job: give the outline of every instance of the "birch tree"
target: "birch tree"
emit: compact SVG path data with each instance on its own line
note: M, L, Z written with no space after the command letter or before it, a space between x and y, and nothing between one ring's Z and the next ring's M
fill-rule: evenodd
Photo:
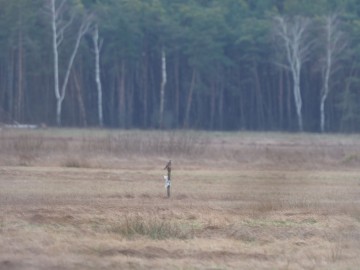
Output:
M331 76L334 71L334 64L336 63L338 56L343 50L345 47L345 43L343 39L343 34L339 27L339 21L337 15L329 15L325 17L324 23L322 28L324 37L325 52L321 60L321 64L323 79L323 85L321 90L320 111L320 128L321 132L325 132L325 105L328 95L330 91L330 84Z
M160 108L159 127L162 128L163 128L164 114L165 94L165 88L167 81L166 62L166 55L164 47L162 47L161 54L161 63L162 76L160 94Z
M286 61L284 66L290 70L293 81L293 91L296 109L299 131L303 131L302 104L300 78L302 65L307 60L312 47L312 42L309 42L308 37L308 30L310 23L310 19L298 16L291 19L280 16L275 17L275 31L280 40L280 46L284 50Z
M92 38L94 47L95 59L95 79L97 87L98 99L98 110L99 126L102 127L103 125L103 116L102 95L102 88L100 72L100 53L102 45L102 40L99 40L99 33L98 26L99 25L95 24L92 34Z
M74 47L70 56L64 77L60 88L59 69L59 49L64 39L64 33L72 23L74 18L74 12L71 12L70 19L66 20L63 19L63 15L66 10L66 0L56 1L58 0L50 0L50 9L52 29L52 41L54 61L54 88L56 100L56 122L58 126L61 126L61 122L62 104L66 94L66 90L70 75L73 64L82 38L86 32L87 32L91 22L90 16L83 16L77 35ZM61 2L58 5L57 2Z

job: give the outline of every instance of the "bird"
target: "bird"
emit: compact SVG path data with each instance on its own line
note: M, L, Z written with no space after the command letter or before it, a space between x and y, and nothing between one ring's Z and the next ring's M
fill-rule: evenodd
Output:
M166 169L170 169L171 167L171 160L169 160L169 161L164 168L164 171Z

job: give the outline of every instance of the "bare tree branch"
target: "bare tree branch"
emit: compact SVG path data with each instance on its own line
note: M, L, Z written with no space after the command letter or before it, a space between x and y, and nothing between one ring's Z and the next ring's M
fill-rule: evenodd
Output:
M78 33L74 48L69 61L67 70L65 76L63 84L61 91L61 99L63 100L65 96L66 90L66 88L70 74L75 57L80 44L81 39L88 30L91 24L92 20L92 16L85 16L83 19L80 27Z
M55 18L58 19L59 15L63 12L64 6L64 5L67 0L62 0L60 4L56 9L55 14Z

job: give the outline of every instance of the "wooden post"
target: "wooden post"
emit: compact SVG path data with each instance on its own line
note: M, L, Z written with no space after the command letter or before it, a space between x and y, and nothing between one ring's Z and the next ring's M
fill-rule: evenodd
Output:
M170 197L170 193L171 181L171 177L170 179L171 175L170 177L171 173L171 167L170 167L166 170L168 170L168 178L169 184L167 186L167 197Z
M166 186L167 191L167 195L168 199L170 196L171 180L171 159L167 164L164 169L167 169L168 174L167 177Z

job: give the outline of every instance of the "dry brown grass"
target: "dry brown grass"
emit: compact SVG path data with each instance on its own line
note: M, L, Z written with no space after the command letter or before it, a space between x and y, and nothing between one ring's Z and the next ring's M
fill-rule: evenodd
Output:
M357 269L360 264L360 180L357 159L351 157L360 153L357 136L328 136L287 134L199 133L126 132L64 130L30 131L0 131L0 241L0 269ZM162 176L164 163L171 157L174 163L172 197L167 199ZM24 165L21 157L30 152ZM183 143L183 147L172 146L175 142Z

